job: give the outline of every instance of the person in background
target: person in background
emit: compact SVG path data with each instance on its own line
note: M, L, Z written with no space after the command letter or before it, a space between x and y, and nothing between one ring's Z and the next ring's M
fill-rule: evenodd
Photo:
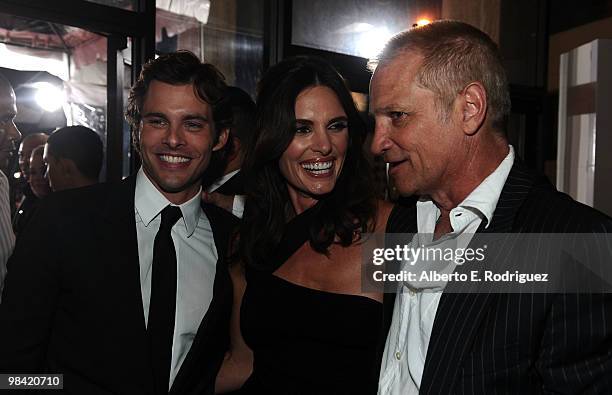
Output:
M463 249L476 234L498 233L500 238L509 233L609 233L612 229L612 219L557 191L549 181L526 167L508 142L506 124L511 108L506 76L497 46L486 34L474 27L458 21L437 21L402 32L390 39L379 57L370 85L370 110L375 120L375 130L371 147L373 154L382 156L389 166L389 174L401 196L420 196L401 213L391 215L389 230L393 233L420 234L433 240L432 245L455 245ZM441 394L477 394L612 393L612 295L579 293L452 293L441 287L404 281L396 292L385 294L384 333L378 394L392 395Z
M52 192L45 174L46 172L46 167L43 160L44 144L33 149L27 165L28 173L28 186L31 196L26 198L13 217L13 227L16 237L19 237L31 219L40 204L40 200L46 197Z
M24 136L19 147L18 156L20 172L23 179L27 182L29 178L30 159L32 151L37 147L42 145L44 146L49 136L44 133L33 133L28 135Z
M102 141L96 132L84 126L69 126L56 130L49 138L44 149L44 160L47 166L47 177L51 188L55 191L78 188L92 185L98 183L104 157Z
M49 135L42 133L35 133L24 136L19 147L18 158L21 176L21 180L17 187L21 190L22 197L17 199L18 201L15 213L12 219L12 224L15 234L18 235L28 221L38 204L39 199L33 192L30 185L30 165L32 152L35 148L45 144Z
M372 173L364 154L365 125L342 78L333 67L319 58L297 57L282 61L267 71L260 84L253 143L249 145L244 164L247 199L237 243L237 253L242 265L235 265L232 272L235 289L231 349L218 378L218 388L236 388L248 377L241 391L250 394L352 394L373 393L376 388L376 346L382 322L382 293L363 291L361 284L361 249L367 233L384 231L392 205L376 199L371 185ZM253 357L252 368L250 362L251 349Z
M47 168L43 159L43 153L45 149L45 145L40 145L32 150L29 161L25 164L28 174L28 185L27 189L32 196L26 196L24 200L13 217L13 229L17 238L21 234L38 208L40 200L48 196L51 192L51 188L49 185L49 181L45 175Z
M224 208L241 219L244 208L244 185L243 174L240 170L242 165L246 149L250 143L253 132L255 112L255 103L247 92L237 87L229 87L225 105L231 106L232 116L232 123L230 129L230 139L226 148L224 156L217 166L223 167L219 172L221 176L208 185L203 196L204 200Z
M2 297L1 292L3 288L4 280L6 273L6 263L13 250L15 240L15 236L12 229L11 218L11 207L9 193L9 183L7 177L11 157L14 153L21 138L21 134L15 124L14 120L17 114L16 99L14 91L9 81L0 73L0 302Z
M137 173L121 181L56 192L45 198L25 231L21 234L9 263L0 316L0 372L27 373L51 372L63 374L63 392L70 394L208 394L213 392L214 380L228 346L232 295L230 278L225 261L225 249L235 218L223 210L201 202L201 178L213 154L225 145L228 132L217 125L232 117L218 106L226 90L222 74L212 65L202 63L192 52L180 51L162 56L145 64L137 81L130 91L127 113L134 145L142 160L142 166Z
M41 146L37 147L32 151L30 160L29 169L30 173L28 183L33 193L38 199L42 199L48 196L52 191L46 176L46 167L43 159L44 147L42 144Z

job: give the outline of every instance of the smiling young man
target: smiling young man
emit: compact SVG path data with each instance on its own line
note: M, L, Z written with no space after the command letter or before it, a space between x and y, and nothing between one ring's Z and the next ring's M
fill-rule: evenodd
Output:
M168 394L212 393L216 374L226 350L232 288L224 261L224 249L234 218L217 207L200 204L200 179L214 152L223 147L227 138L228 111L222 101L226 87L221 74L211 65L202 63L191 53L182 51L162 56L146 65L130 94L127 117L132 129L133 142L143 162L138 173L117 184L102 184L57 193L46 201L18 243L10 265L4 303L0 307L0 372L51 372L64 374L64 388L67 393L91 393ZM29 248L34 240L45 244L36 250Z

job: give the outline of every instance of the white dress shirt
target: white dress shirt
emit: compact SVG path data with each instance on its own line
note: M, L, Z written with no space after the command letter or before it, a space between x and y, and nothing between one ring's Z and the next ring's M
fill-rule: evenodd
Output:
M245 202L245 195L235 195L233 200L232 213L235 217L242 218ZM214 182L207 188L207 192L210 193L214 192L241 170L238 169L226 174Z
M391 326L386 341L379 380L379 395L417 395L419 391L428 347L436 313L442 292L421 292L407 289L406 285L401 285L396 296ZM514 148L509 145L509 153L496 169L457 206L449 212L452 232L434 243L456 243L456 248L466 248L484 218L487 222L486 227L490 225L500 195L514 162ZM441 212L431 199L422 199L417 204L417 227L419 236L431 238Z
M15 242L15 236L13 232L11 220L11 213L9 191L9 184L7 178L1 170L0 172L0 302L1 299L5 275L6 275L6 264L13 250Z
M176 309L169 388L172 384L190 348L202 320L211 303L218 256L210 223L201 208L201 197L199 191L193 198L179 206L183 215L172 228L171 233L177 257L177 290ZM154 186L141 168L137 175L135 195L135 209L140 271L140 282L145 320L147 325L151 291L151 283L154 242L161 220L161 211L170 203Z

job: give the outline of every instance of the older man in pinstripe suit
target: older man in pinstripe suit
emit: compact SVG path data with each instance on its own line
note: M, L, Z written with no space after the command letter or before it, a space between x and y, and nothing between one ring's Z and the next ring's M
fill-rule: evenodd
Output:
M556 191L549 182L528 170L516 156L505 135L505 123L511 108L506 78L496 46L486 34L466 24L452 21L440 21L398 34L388 42L377 62L371 84L370 109L377 123L371 151L382 156L389 165L389 173L401 195L420 195L419 201L408 207L396 207L390 217L388 229L394 232L433 234L432 240L449 240L460 235L468 236L482 232L511 233L611 232L612 224L610 218ZM385 295L385 338L381 344L380 394L523 393L612 393L612 301L609 295L573 294L453 294L446 292L423 292L418 289Z
M4 76L0 75L0 299L2 291L4 278L6 271L6 263L12 251L15 241L15 237L12 230L11 221L11 211L9 197L9 187L8 180L5 174L8 170L9 160L16 146L21 138L21 134L13 122L17 114L15 94L12 87L8 81Z

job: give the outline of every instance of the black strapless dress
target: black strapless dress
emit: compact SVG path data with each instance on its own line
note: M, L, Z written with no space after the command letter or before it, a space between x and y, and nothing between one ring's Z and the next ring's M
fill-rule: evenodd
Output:
M312 289L295 284L272 274L279 267L307 240L304 222L307 218L299 218L288 225L288 236L284 238L274 260L280 259L280 264L272 265L273 270L246 269L247 285L241 307L241 329L243 337L254 353L254 371L240 393L257 394L376 394L378 375L376 357L376 349L382 325L382 304L367 297L326 292Z

